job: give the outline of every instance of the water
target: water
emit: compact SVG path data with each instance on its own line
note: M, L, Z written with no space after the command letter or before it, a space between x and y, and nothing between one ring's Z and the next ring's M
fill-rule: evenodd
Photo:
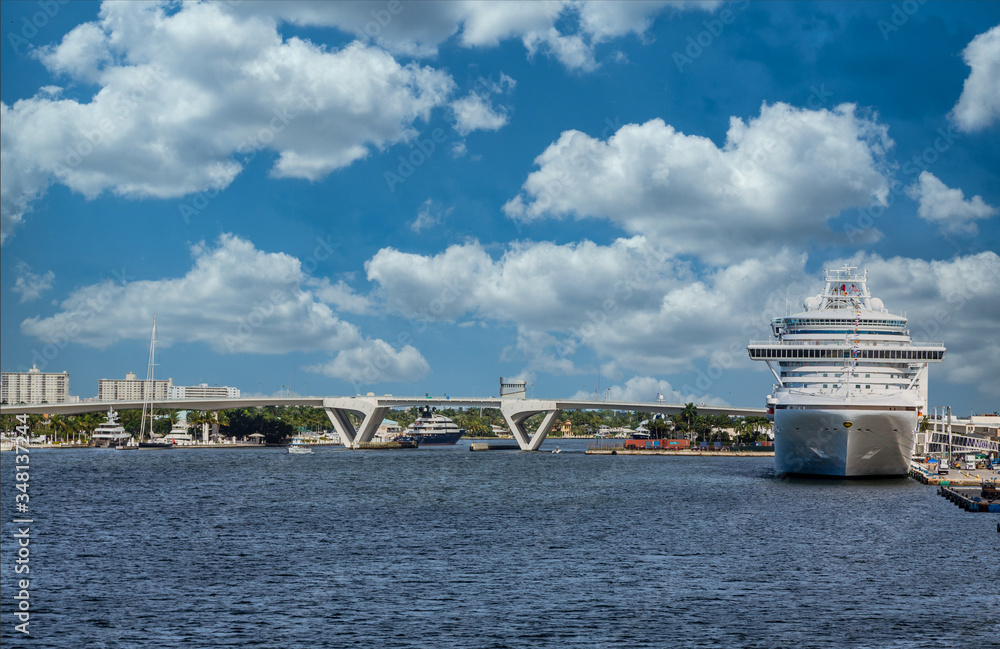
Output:
M282 449L134 451L94 450L31 451L31 641L14 631L13 453L2 457L2 643L4 647L290 647L892 647L997 646L997 584L1000 562L996 515L965 513L911 479L870 482L790 481L774 477L771 458L694 458L584 455L585 441L546 441L545 450L560 445L564 453L469 452L465 441L455 447L358 452L318 447L312 455L290 455Z

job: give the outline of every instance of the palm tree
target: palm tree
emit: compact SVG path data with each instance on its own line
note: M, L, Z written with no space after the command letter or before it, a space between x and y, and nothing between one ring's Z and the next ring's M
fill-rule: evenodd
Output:
M689 434L694 429L693 427L697 420L698 414L696 406L691 402L685 404L683 409L679 414L681 418L686 424L686 430Z
M72 424L65 416L57 415L53 415L49 420L50 422L49 427L53 434L56 441L60 435L61 433L66 443L68 443L71 435L74 431Z
M189 426L194 427L196 430L201 428L205 423L211 423L208 414L204 411L191 410L187 411L186 420ZM193 437L199 437L196 433Z
M227 426L229 425L229 420L227 414L223 411L213 411L208 413L207 422L209 425Z

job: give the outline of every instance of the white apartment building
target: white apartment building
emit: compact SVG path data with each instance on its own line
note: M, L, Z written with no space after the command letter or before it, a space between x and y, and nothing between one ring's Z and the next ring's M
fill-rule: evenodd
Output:
M225 386L209 386L206 382L195 386L172 386L170 389L170 399L235 399L240 397L240 388Z
M69 400L69 381L68 372L56 373L44 373L37 369L37 365L33 365L32 369L25 372L3 372L0 376L0 400L7 404L22 404L64 403Z
M98 401L141 401L147 398L146 392L148 381L144 379L137 379L135 373L129 372L124 380L114 379L99 379ZM172 378L165 380L153 380L151 388L152 394L148 396L154 400L167 400L170 396L170 390L173 385Z

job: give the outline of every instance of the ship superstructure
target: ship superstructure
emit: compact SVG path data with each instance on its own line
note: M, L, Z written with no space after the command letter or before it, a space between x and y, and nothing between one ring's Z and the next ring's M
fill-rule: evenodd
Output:
M920 416L927 410L927 364L942 361L946 350L942 343L916 343L911 340L905 317L889 313L880 299L871 296L867 284L867 271L862 275L855 272L857 268L845 265L841 270L826 271L826 286L822 294L805 299L803 312L771 320L773 337L767 341L752 341L747 348L752 359L765 361L777 381L768 399L768 417L774 420L775 469L780 473L859 477L906 475Z
M423 408L417 420L407 428L406 434L416 439L420 446L443 445L455 445L466 431L458 426L450 418L435 413L429 408Z

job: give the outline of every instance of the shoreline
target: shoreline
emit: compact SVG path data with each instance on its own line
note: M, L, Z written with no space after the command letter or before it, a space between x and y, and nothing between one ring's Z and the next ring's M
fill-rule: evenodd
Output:
M774 451L763 451L759 452L751 451L712 451L690 450L670 450L648 449L587 449L585 453L589 455L661 455L684 456L717 456L740 457L774 457Z

